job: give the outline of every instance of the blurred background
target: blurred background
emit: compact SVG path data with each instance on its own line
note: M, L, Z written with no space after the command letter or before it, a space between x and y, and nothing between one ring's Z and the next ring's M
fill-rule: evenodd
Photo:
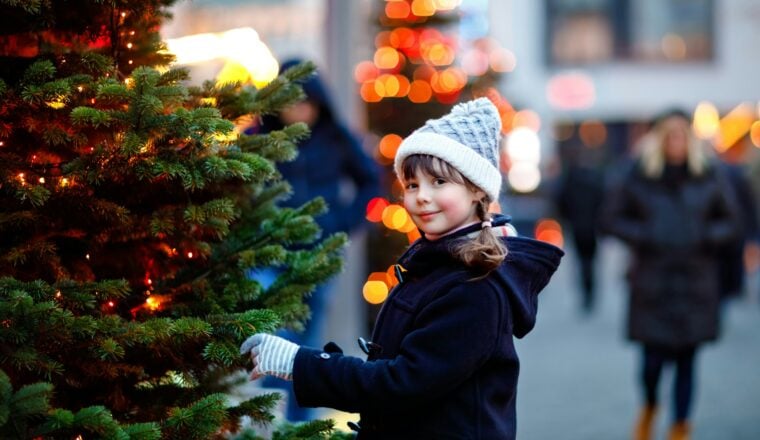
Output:
M178 63L190 67L195 82L245 80L261 87L276 76L282 62L294 58L314 60L328 89L336 117L361 139L362 148L381 169L381 189L366 207L365 226L352 232L344 272L332 287L320 334L357 356L356 337L369 335L376 313L395 282L390 267L406 246L419 236L399 201L400 191L390 165L401 139L429 119L445 114L454 103L485 95L496 103L502 117L504 139L501 165L506 184L498 210L511 215L519 233L562 246L568 253L559 273L542 295L538 326L518 347L523 364L518 398L518 435L522 438L606 439L627 438L640 402L635 388L637 349L624 338L626 248L612 238L601 238L592 253L579 249L578 221L592 224L604 182L614 179L617 165L628 157L657 114L677 108L691 115L694 134L708 144L721 160L741 168L752 190L750 209L755 212L760 188L760 1L751 0L195 0L178 4L162 33ZM722 339L704 350L698 374L700 383L694 417L694 439L758 439L760 434L757 409L760 405L760 318L757 237L748 236L742 264L745 270L743 288L725 307ZM348 197L357 190L347 181L341 191ZM351 419L350 415L323 412L324 416ZM583 294L593 289L593 301Z

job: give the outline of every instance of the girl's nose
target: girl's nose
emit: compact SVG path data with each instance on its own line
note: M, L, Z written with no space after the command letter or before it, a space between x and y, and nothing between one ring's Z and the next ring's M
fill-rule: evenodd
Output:
M421 186L418 190L417 195L417 201L419 204L423 204L431 202L430 201L430 191L427 190L422 187Z

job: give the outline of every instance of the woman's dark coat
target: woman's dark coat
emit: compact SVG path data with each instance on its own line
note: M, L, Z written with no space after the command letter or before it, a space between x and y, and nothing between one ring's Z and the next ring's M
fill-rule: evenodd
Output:
M373 336L373 342L378 345L366 361L337 352L330 353L302 347L296 355L293 378L297 400L301 406L324 406L361 414L359 439L513 439L515 435L515 402L519 364L512 336L522 337L534 327L538 293L543 289L558 266L562 251L548 244L524 238L504 237L509 253L506 262L484 279L469 281L474 276L450 256L449 246L464 235L478 230L481 225L475 225L450 236L431 242L423 238L414 243L399 261L406 271L402 273L403 282L394 289L380 312ZM499 215L494 226L504 225L509 219Z
M625 241L632 248L632 259L628 274L630 286L630 303L628 309L628 338L650 345L673 349L691 347L718 337L720 293L717 258L719 248L741 234L741 226L734 197L719 169L713 166L701 176L692 176L685 166L679 167L666 166L661 179L645 178L638 163L630 169L620 185L607 196L601 222L604 231Z

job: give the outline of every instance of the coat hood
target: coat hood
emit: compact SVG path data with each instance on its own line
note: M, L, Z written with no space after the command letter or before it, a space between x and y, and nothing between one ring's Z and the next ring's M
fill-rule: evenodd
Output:
M548 243L524 237L517 236L511 232L510 217L503 215L495 215L492 221L494 232L500 236L509 251L504 262L488 275L488 280L496 284L508 299L512 310L513 320L513 334L520 338L527 334L535 325L538 304L537 297L547 284L558 267L564 252L557 247ZM442 267L451 266L453 270L461 267L461 263L452 256L451 249L458 241L477 234L481 228L481 224L477 224L435 241L428 240L424 237L414 242L399 260L404 275L414 277L423 276Z

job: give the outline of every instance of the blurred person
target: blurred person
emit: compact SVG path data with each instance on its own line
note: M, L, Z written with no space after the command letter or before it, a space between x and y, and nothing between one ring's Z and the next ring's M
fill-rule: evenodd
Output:
M604 195L604 172L601 157L601 148L593 148L581 146L575 157L569 158L569 162L562 172L555 190L555 202L560 215L567 223L572 234L575 253L578 257L581 292L581 310L586 313L592 312L595 304L595 274L594 267L597 250L597 230L598 216Z
M317 197L322 197L328 205L328 212L314 218L322 230L323 237L339 232L352 233L365 223L364 218L368 201L379 192L379 169L375 163L363 150L359 141L338 118L328 94L328 90L318 72L302 83L306 99L281 110L278 115L263 116L261 125L248 131L267 133L297 122L306 123L310 129L310 136L298 144L298 156L292 161L278 164L278 169L282 176L292 187L292 195L280 205L289 207L298 207ZM334 284L333 279L326 284L317 287L307 300L311 315L302 332L284 331L280 334L302 344L312 345L321 340L327 311ZM290 390L287 401L287 419L292 422L310 420L312 411L298 406L290 388L285 381L268 377L263 386ZM277 275L276 271L259 271L251 275L261 282L265 288L272 283ZM293 58L282 63L280 73L303 61Z
M630 292L628 308L628 337L642 345L641 378L645 402L633 431L634 440L650 440L659 403L657 392L658 384L664 365L674 364L676 369L673 398L673 422L668 433L671 440L690 439L689 417L694 389L694 372L697 352L701 345L718 338L720 290L718 258L720 247L732 241L741 233L738 209L721 169L714 157L691 133L688 115L679 111L671 111L657 119L651 131L644 136L639 146L639 155L619 184L608 193L602 209L601 224L604 231L623 240L632 251L628 277Z
M422 235L401 257L395 268L399 284L394 287L378 316L371 342L359 341L368 356L366 360L346 355L332 342L320 350L295 344L281 337L257 333L243 342L240 352L251 356L253 364L252 380L262 375L274 375L292 380L299 403L361 413L360 423L349 425L359 432L356 439L514 439L516 434L516 399L519 365L513 337L521 338L531 331L536 322L537 298L557 268L564 252L550 244L518 236L506 216L488 213L489 204L498 198L502 179L497 164L501 122L497 108L485 98L456 105L448 115L427 122L403 141L395 158L395 172L403 187L403 203Z

